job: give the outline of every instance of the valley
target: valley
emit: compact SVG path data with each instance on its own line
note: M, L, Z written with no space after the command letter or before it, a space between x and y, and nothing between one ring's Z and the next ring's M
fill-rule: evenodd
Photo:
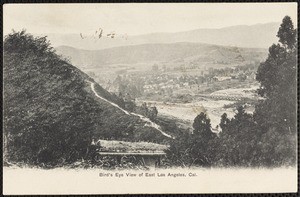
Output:
M263 49L242 48L221 46L198 43L173 43L171 44L147 44L132 46L126 46L111 48L100 50L84 50L63 46L56 48L58 52L68 58L75 65L85 72L108 91L116 95L126 103L135 103L138 107L145 103L147 107L156 107L158 111L158 116L162 119L167 117L181 122L181 126L186 129L191 131L193 122L195 117L202 112L206 113L211 121L211 126L215 132L219 132L218 127L222 113L226 113L229 118L233 117L236 111L237 105L243 105L248 113L254 112L254 105L259 98L256 93L258 85L255 79L257 68L259 64L266 56L267 50ZM140 116L139 114L131 113L131 114Z

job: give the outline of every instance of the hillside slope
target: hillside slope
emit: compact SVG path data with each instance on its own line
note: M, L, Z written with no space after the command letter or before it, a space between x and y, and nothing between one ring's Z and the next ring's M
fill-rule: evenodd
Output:
M185 61L189 62L192 61L198 63L208 62L212 63L217 62L236 63L240 63L244 61L261 61L266 57L267 49L238 48L236 47L229 47L205 44L201 43L173 43L169 44L148 44L129 46L118 47L100 50L84 50L66 46L61 46L56 48L57 52L65 57L69 58L74 65L81 67L83 66L88 67L99 67L112 64L131 64L140 63L163 62Z
M118 98L112 95L99 85L95 83L93 79L78 69L62 59L54 53L45 38L35 38L23 32L10 34L6 37L4 43L4 128L6 143L6 151L10 159L21 161L29 161L33 162L70 160L82 157L87 152L87 148L93 139L116 139L131 141L145 140L155 142L160 142L167 138L156 128L150 125L138 116L124 113L118 105L111 103L119 103ZM93 84L94 90L92 88L91 83Z

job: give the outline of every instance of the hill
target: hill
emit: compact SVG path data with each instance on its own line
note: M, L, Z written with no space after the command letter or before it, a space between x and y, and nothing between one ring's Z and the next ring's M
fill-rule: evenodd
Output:
M142 63L165 62L184 62L196 64L211 63L222 63L226 64L239 63L254 61L261 61L266 57L267 51L266 49L229 47L227 46L221 46L199 43L184 43L156 44L146 44L130 46L125 46L106 49L98 50L84 50L66 46L61 46L56 48L57 52L65 57L69 58L74 65L81 67L100 67L113 64L131 64Z
M197 29L189 31L170 33L154 33L142 35L130 36L126 39L117 33L114 38L107 37L105 36L100 39L95 39L91 36L85 39L81 39L79 31L78 34L47 34L49 40L50 40L54 47L64 45L82 49L89 49L96 50L115 47L124 46L145 44L164 43L186 42L199 43L203 43L227 46L232 46L250 48L268 48L272 44L278 41L276 37L279 25L279 23L275 22L273 23L251 25L241 25L215 29Z
M120 107L121 103L119 99L105 90L91 78L80 70L61 58L55 53L45 38L41 37L34 38L33 36L22 31L5 36L4 47L4 87L4 119L3 123L5 142L5 152L8 159L15 161L22 161L28 163L41 163L45 162L60 163L86 157L90 151L89 147L93 139L110 139L132 141L138 141L145 140L155 142L161 142L168 137L161 131L159 126L153 123L144 117L127 112Z

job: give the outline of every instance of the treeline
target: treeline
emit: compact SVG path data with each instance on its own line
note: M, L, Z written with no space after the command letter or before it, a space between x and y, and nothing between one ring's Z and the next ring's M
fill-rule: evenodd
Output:
M223 114L219 125L222 131L217 134L212 132L210 122L204 113L199 114L194 121L192 134L184 133L171 143L170 148L167 152L168 159L173 165L182 166L238 166L249 167L262 166L273 167L287 165L296 165L297 135L296 124L297 118L296 114L297 92L296 94L297 86L296 78L297 68L297 31L294 27L290 17L286 16L283 20L278 32L279 43L272 45L269 49L269 54L265 62L261 63L258 69L256 76L257 81L261 84L258 92L264 99L257 104L253 115L245 112L243 107L238 107L236 115L230 120L225 113Z

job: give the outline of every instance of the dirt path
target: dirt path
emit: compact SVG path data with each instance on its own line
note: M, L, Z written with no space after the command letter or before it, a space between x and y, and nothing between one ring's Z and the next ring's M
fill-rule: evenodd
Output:
M98 95L98 94L95 90L95 84L92 82L88 81L90 84L91 82L91 88L96 97L97 97L105 101L106 102L110 103L110 104L124 112L125 114L129 115L133 115L139 117L142 121L146 122L144 126L146 126L154 128L159 131L165 136L169 138L170 138L174 139L175 138L161 130L161 127L155 123L150 120L150 119L139 114L133 113L131 113L123 109L116 104Z

